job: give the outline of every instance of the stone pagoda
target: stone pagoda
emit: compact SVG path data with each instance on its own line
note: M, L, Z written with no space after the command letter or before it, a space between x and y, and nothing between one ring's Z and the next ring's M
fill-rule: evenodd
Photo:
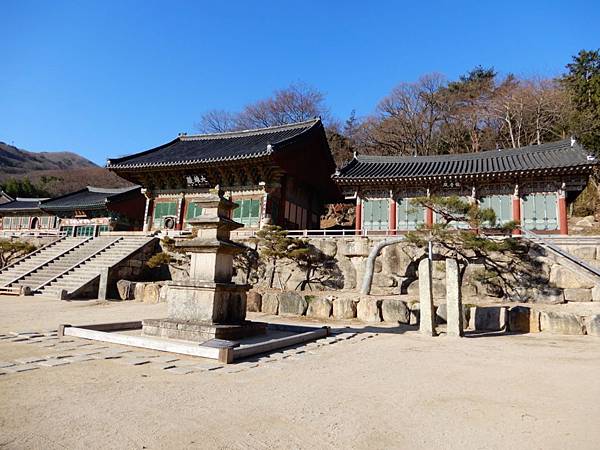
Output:
M146 335L201 342L215 338L233 340L266 332L266 324L246 321L246 295L251 286L232 283L234 255L244 250L244 246L230 240L230 232L244 225L230 219L232 210L238 206L224 197L218 186L194 201L201 209L201 215L190 222L197 233L195 237L189 240L178 242L176 246L191 256L189 280L172 282L167 287L168 317L163 319L149 319L143 321L143 334Z

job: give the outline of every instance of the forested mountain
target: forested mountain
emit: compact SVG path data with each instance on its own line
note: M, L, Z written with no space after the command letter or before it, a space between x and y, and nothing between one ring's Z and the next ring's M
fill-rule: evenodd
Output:
M0 187L8 194L14 197L53 197L77 190L89 185L108 187L121 187L131 185L130 183L83 157L71 152L33 152L24 150L0 141Z

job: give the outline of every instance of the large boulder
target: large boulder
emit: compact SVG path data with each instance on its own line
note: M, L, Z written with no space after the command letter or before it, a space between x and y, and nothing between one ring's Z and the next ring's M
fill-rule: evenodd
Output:
M261 308L261 312L266 314L277 315L279 311L279 301L278 294L274 293L265 293L262 297Z
M577 288L585 288L590 289L594 287L594 283L588 279L565 267L559 265L555 265L551 267L550 278L550 282L553 286L564 289Z
M590 227L594 226L595 221L595 217L592 215L588 216L586 216L580 219L575 222L575 225L579 227Z
M600 314L595 314L597 315L593 315L586 318L586 326L587 334L589 335L596 336L600 336Z
M485 331L505 331L507 327L506 307L493 307L475 307L471 308L470 317L471 315L472 328L476 330Z
M381 322L381 315L380 306L382 301L374 299L368 298L363 298L358 302L357 309L357 318L363 322L374 323Z
M541 331L557 334L570 335L581 335L585 334L585 327L582 318L572 313L548 311L542 311L540 317L540 325Z
M332 310L332 301L326 298L313 298L309 301L306 313L307 317L322 319L326 319L330 317Z
M333 301L333 317L336 319L353 319L357 317L357 310L356 301L351 298L338 298Z
M572 288L570 289L564 289L564 297L567 302L588 302L592 301L592 293L590 289L582 288Z
M508 313L509 324L508 327L510 332L527 333L540 332L539 323L539 312L523 306L516 306L509 308Z
M126 280L120 280L116 282L118 292L120 300L133 300L135 297L135 289L136 283L132 281Z
M255 291L249 291L247 295L247 302L246 307L247 311L252 312L260 312L262 305L262 295Z
M286 291L279 294L279 315L286 316L301 316L305 314L307 309L308 305L306 301L303 296L296 292L290 291Z
M406 324L410 324L410 312L405 302L401 300L397 299L384 299L381 304L381 310L383 321L388 322L394 322Z

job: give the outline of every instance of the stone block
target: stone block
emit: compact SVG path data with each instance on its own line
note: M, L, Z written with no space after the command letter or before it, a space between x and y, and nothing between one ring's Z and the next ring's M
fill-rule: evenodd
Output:
M572 335L585 335L585 327L582 319L578 316L572 313L547 311L542 311L540 314L540 325L541 331L555 334Z
M248 312L260 312L262 305L262 295L255 291L249 291L247 295L247 302L246 307Z
M419 325L420 317L420 303L416 302L415 303L411 303L409 306L410 316L410 325Z
M563 290L558 288L546 287L541 288L535 287L528 290L528 298L532 301L530 302L545 304L560 304L565 302Z
M324 298L313 298L309 301L306 314L308 318L309 317L322 319L326 319L330 317L332 310L332 303L330 299Z
M590 289L594 287L594 283L586 278L567 268L559 265L555 265L551 267L550 278L550 282L553 286L564 289L569 288L585 288Z
M376 323L381 322L381 315L380 306L382 301L380 300L368 298L362 298L357 305L357 318L362 321L370 323Z
M589 335L596 336L600 336L600 314L595 314L597 315L593 315L586 318L586 326L587 334Z
M160 287L159 296L159 303L162 303L167 302L168 298L168 285L164 285Z
M161 285L154 283L148 283L144 286L142 302L147 303L154 304L159 302L160 292Z
M505 331L507 327L506 307L473 307L470 312L472 325L473 329L481 331Z
M381 310L383 321L388 322L394 322L406 324L410 324L410 312L405 302L401 300L397 299L384 299L381 304Z
M170 284L168 292L168 318L181 321L224 324L234 324L244 321L246 314L246 286L226 285L208 283L206 284Z
M132 281L126 280L120 280L116 283L119 296L121 300L133 300L135 296L135 289L136 283Z
M569 251L576 257L588 260L592 260L596 258L596 246L576 246Z
M447 322L447 303L443 303L436 307L436 324L443 324ZM463 324L468 324L470 316L470 308L463 305L461 306L462 310Z
M539 312L527 307L520 306L510 307L508 311L509 324L508 329L512 332L528 333L539 332Z
M356 300L349 298L338 298L333 301L333 317L336 319L353 319L357 317L357 311Z
M305 314L307 309L308 305L306 301L299 293L291 291L286 291L278 294L279 302L279 315L286 316L301 316Z
M567 302L588 302L592 301L592 294L591 289L579 288L572 288L570 289L564 289L564 297Z
M600 301L600 286L595 286L591 291L592 301L596 302L599 301Z
M279 301L277 293L265 293L262 297L261 312L266 314L277 315L279 311Z
M144 295L144 293L145 285L149 283L146 283L136 282L134 286L134 299L137 301L143 301Z

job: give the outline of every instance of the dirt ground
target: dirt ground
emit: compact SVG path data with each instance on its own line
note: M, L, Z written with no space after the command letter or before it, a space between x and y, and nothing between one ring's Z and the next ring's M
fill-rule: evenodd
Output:
M226 449L321 448L486 448L597 448L600 441L600 338L544 335L489 335L459 339L445 337L427 338L411 330L385 326L376 328L350 324L370 339L355 339L318 348L312 352L232 373L219 370L179 376L151 366L125 366L113 360L96 360L0 376L0 448L21 449L99 449L221 448ZM78 324L163 317L167 311L164 304L72 302L32 298L0 297L0 333L53 329L60 323ZM44 350L29 344L0 341L0 361L44 354Z

